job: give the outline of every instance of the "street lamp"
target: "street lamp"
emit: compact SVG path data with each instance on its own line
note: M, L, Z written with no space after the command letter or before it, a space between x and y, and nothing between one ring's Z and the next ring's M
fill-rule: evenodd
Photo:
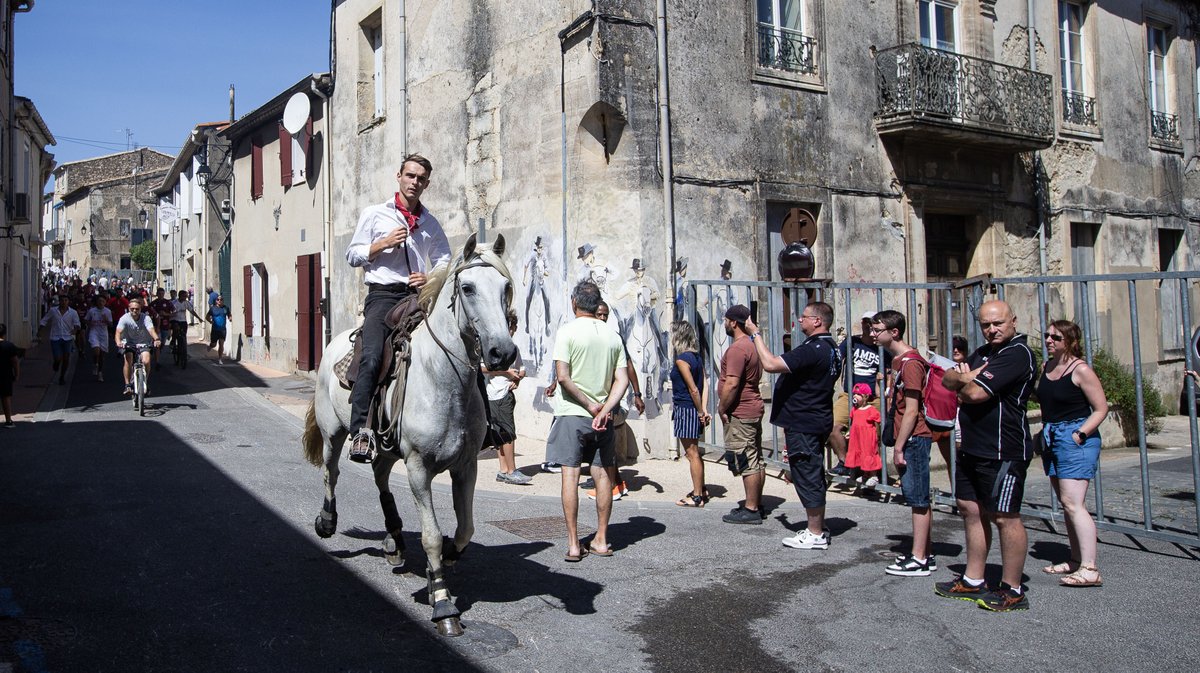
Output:
M205 188L209 180L212 176L212 171L207 162L202 162L196 171L196 178L198 183L201 188Z

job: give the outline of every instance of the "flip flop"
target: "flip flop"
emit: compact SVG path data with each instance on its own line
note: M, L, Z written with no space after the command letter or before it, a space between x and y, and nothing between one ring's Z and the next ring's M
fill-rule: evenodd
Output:
M602 557L610 557L614 555L614 553L610 544L604 551L601 551L589 546L586 553L589 554Z
M579 562L590 553L588 548L581 548L579 555L566 554L564 558L566 562L576 563Z

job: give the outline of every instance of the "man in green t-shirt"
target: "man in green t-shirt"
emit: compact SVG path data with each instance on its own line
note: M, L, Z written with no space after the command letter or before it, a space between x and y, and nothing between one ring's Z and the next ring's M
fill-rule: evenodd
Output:
M611 482L606 467L615 467L614 434L611 425L611 413L624 395L628 381L624 348L619 336L595 316L601 301L599 288L592 281L581 281L572 292L572 307L576 318L557 331L553 353L560 394L555 401L555 416L547 442L547 461L562 465L562 500L568 535L567 562L577 562L588 553L604 556L613 555L606 537L612 503ZM582 549L577 532L579 466L584 462L589 463L596 487L597 531L588 550Z

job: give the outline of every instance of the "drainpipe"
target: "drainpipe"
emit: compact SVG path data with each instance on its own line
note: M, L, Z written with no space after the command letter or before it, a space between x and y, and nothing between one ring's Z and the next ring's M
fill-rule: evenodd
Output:
M671 292L667 302L671 308L671 315L677 319L675 301L678 290L678 275L675 271L676 267L676 237L673 196L673 173L671 147L668 74L666 10L666 0L657 0L656 23L656 34L658 81L659 135L659 150L661 166L663 198L663 221L669 232L669 271L671 279Z
M329 312L330 271L332 260L333 233L331 215L331 193L329 165L332 121L331 122L332 107L329 103L329 96L325 95L317 85L317 79L315 75L310 82L310 89L322 102L323 139L322 146L322 211L324 238L323 242L322 279L323 289L321 310L323 315L325 346L331 342L333 333Z
M400 114L401 156L406 156L408 152L407 139L408 120L407 89L407 47L406 0L397 0L399 11L398 17L401 29L397 32L399 42L397 46L398 57L400 64Z
M1038 226L1038 235L1040 275L1045 276L1048 272L1045 214L1043 210L1043 201L1047 197L1041 184L1041 170L1042 162L1039 153L1035 151L1033 160L1035 209ZM1036 54L1034 0L1027 0L1027 32L1029 56L1029 69L1037 71Z

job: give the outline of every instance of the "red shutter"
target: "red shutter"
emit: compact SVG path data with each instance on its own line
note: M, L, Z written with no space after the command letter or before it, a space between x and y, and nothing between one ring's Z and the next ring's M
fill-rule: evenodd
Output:
M312 261L313 315L313 360L312 365L314 370L319 367L323 354L325 324L326 318L322 310L323 302L323 277L320 253L314 253L311 257Z
M309 371L313 369L312 360L312 323L312 270L311 257L307 255L297 256L296 266L297 274L297 309L296 313L298 341L297 354L297 369L303 371Z
M244 275L242 309L244 320L244 333L247 338L253 335L252 294L253 271L251 265L245 265L243 268Z
M263 197L264 189L262 143L258 138L253 138L251 147L252 151L251 180L251 197L253 201Z
M305 176L311 178L314 161L312 154L313 120L311 114L306 121L304 133L304 140L303 149L305 157Z
M280 123L279 130L279 148L281 179L280 184L285 187L291 186L292 182L292 163L291 148L292 137Z

